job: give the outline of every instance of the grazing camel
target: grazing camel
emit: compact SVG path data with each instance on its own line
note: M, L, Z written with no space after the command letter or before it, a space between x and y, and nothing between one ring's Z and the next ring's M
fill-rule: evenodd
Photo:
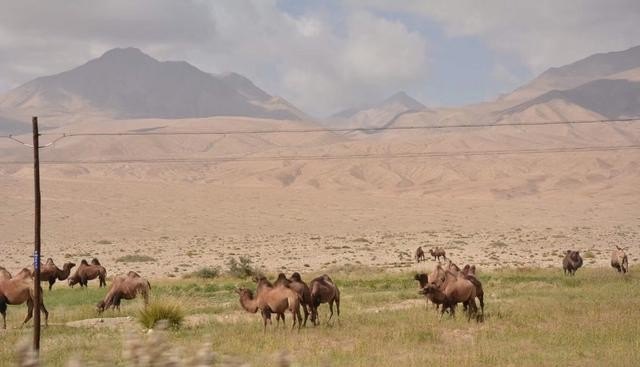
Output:
M278 274L278 277L274 283L274 286L282 285L287 287L293 290L300 296L302 309L303 310L304 318L303 326L307 327L306 326L310 314L311 300L311 292L308 286L302 279L298 272L295 272L291 275L291 279L287 279L285 274L281 273Z
M333 281L328 275L325 274L312 280L310 284L311 294L311 320L314 325L319 325L318 308L321 303L329 303L330 316L326 322L330 321L333 315L333 305L335 301L336 306L337 316L340 317L340 293L338 288Z
M28 310L27 315L23 321L23 325L27 323L32 317L35 300L35 290L30 270L25 268L14 277L9 279L5 278L7 273L1 272L4 274L0 280L0 312L3 318L3 329L6 329L6 317L7 305L19 305L26 302ZM39 301L40 309L45 315L45 328L48 324L48 318L49 314L43 302L41 292Z
M255 298L250 289L242 288L236 289L236 293L240 296L240 305L247 311L251 313L255 313L260 309L264 325L264 330L266 333L267 322L271 323L271 313L282 314L288 310L292 313L294 319L292 329L298 324L298 329L300 329L302 321L302 317L300 313L300 298L296 292L286 287L281 285L273 287L266 282L266 279L260 279Z
M444 260L447 260L446 253L444 249L439 247L435 247L437 248L431 249L430 248L429 252L434 259L440 261L440 257L444 258Z
M611 266L617 269L618 272L625 273L629 271L628 266L628 258L624 250L626 249L620 247L616 245L616 249L613 250L611 256Z
M420 245L416 250L415 253L415 258L418 264L421 261L426 261L424 251Z
M110 308L120 310L120 304L122 299L129 300L135 299L138 294L141 294L143 298L145 307L147 306L151 287L150 283L146 279L141 277L138 273L131 271L126 275L120 275L115 277L103 300L99 302L96 307L99 314Z
M431 294L425 294L423 291L425 287L429 284L428 277L428 275L424 273L419 273L414 276L414 279L418 281L420 290L419 293L425 295L428 301L431 301L435 306L436 310L438 310L440 306L443 302L442 302L434 297L433 298Z
M41 266L40 275L40 279L42 282L47 281L49 284L49 289L50 291L57 280L64 281L69 277L71 270L75 265L76 263L68 262L63 265L63 269L58 268L55 264L51 258L48 258L45 264Z
M446 309L449 309L452 316L455 316L455 307L458 303L462 303L468 306L468 321L472 315L477 313L477 307L475 303L476 293L476 288L474 284L463 276L458 276L452 272L444 269L439 264L430 275L430 279L434 279L423 289L425 294L432 294L435 299L442 302L441 315L443 315Z
M99 286L101 287L106 286L106 277L107 273L105 268L101 265L97 259L93 259L91 264L87 263L87 261L83 259L74 274L68 278L68 283L72 288L75 284L80 283L81 287L88 287L88 280L92 280L99 277Z
M576 271L583 265L583 260L579 253L579 251L567 250L566 254L563 260L563 268L564 274L575 275Z

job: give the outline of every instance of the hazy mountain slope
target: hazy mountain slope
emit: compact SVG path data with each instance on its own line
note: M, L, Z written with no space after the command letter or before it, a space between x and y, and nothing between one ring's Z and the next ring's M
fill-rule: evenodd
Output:
M595 54L583 59L561 67L551 68L544 72L529 83L517 89L513 92L501 98L504 101L511 101L516 103L533 98L553 90L562 90L571 89L588 82L599 79L603 79L611 75L620 73L629 70L640 67L640 45L632 48L622 51Z
M636 116L640 116L640 82L636 82L624 80L616 80L602 79L589 82L572 89L566 90L553 90L531 100L513 107L504 112L511 114L523 111L532 106L545 104L555 100L561 100L569 103L574 104L608 118L612 119Z
M381 102L360 107L346 109L331 116L327 121L327 123L334 126L359 128L380 127L384 127L393 124L394 120L402 114L413 111L421 111L427 109L424 105L408 95L404 92L399 92Z
M261 104L267 104L274 98L258 88L247 79L237 74L226 74L220 77L206 73L185 62L168 61L160 62L134 48L110 50L102 56L76 68L56 75L38 78L17 88L0 98L0 108L11 111L15 114L75 114L99 111L106 116L118 118L189 118L227 115L272 118L300 119L300 111L284 103L267 108Z

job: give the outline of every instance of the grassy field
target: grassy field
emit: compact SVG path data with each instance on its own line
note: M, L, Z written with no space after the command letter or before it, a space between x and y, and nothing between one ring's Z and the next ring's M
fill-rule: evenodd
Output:
M250 282L227 278L208 280L189 279L152 282L154 298L161 301L172 299L180 302L187 317L182 329L167 331L165 337L169 345L190 356L206 344L216 353L257 366L275 366L281 353L287 353L294 366L422 366L427 365L490 366L575 366L590 365L631 366L640 364L640 283L636 268L627 276L620 276L611 269L581 269L575 278L564 277L559 269L514 269L480 273L485 289L485 323L468 322L461 312L456 319L440 316L417 293L417 284L412 278L414 273L386 273L372 268L332 273L342 292L342 313L339 322L304 329L299 332L275 327L263 334L259 315L248 314L240 309L233 288L238 285L253 286ZM52 292L45 291L45 301L51 313L51 326L43 331L42 356L46 366L63 366L70 357L76 357L102 365L123 365L122 348L125 337L129 335L143 339L148 337L141 326L133 320L125 321L124 326L112 329L92 326L72 327L66 323L96 317L94 306L106 291L95 288L84 290L57 285ZM25 306L10 306L8 320L9 330L0 332L0 366L15 366L15 344L31 337L31 328L16 329L25 313ZM109 311L105 317L136 316L140 302L134 301L125 305L120 313ZM326 317L326 306L321 307L321 317Z

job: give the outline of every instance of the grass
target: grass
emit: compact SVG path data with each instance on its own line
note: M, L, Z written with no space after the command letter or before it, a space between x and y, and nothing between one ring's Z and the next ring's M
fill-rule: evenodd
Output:
M138 320L145 328L150 329L154 328L159 322L165 322L167 327L171 329L179 329L183 323L184 317L184 313L179 302L174 300L158 299L151 302L147 307L140 310L138 314Z
M188 279L155 281L152 293L155 300L178 299L186 318L208 316L205 322L194 325L185 321L181 329L167 331L168 343L190 356L208 343L210 350L258 366L276 366L275 356L285 351L298 366L385 366L397 364L404 366L438 365L445 366L491 366L514 365L522 366L585 365L632 366L640 359L640 339L636 338L640 325L640 268L632 268L630 274L622 276L609 269L580 269L575 277L564 277L560 269L534 269L526 268L484 271L479 274L485 289L485 323L467 322L461 313L456 319L440 318L417 292L417 286L412 273L388 273L379 269L353 268L327 271L340 286L342 297L340 322L326 324L327 308L321 305L321 327L309 327L298 332L274 327L263 334L259 315L251 315L241 310L233 289L237 286L255 287L249 279L244 280L223 276L213 279ZM121 354L123 340L130 330L143 340L144 328L134 323L128 330L86 327L76 328L65 326L65 322L96 317L94 305L104 295L105 289L71 289L57 285L52 292L45 291L45 301L51 313L51 327L43 330L42 355L45 366L64 366L69 357L76 356L87 361L110 361L111 365L124 366ZM10 306L8 312L8 330L0 333L0 366L14 366L15 343L31 337L31 328L16 329L24 315L25 306ZM110 311L104 317L136 316L140 309L140 301L123 301L122 312ZM292 319L287 315L288 326Z

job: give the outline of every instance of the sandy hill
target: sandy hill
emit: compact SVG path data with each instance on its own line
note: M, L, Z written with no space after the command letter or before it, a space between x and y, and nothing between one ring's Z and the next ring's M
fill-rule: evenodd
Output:
M134 48L110 50L100 57L73 69L56 75L37 78L9 92L0 98L0 111L24 119L34 114L54 120L56 116L84 116L122 119L139 118L163 118L168 119L191 118L226 115L283 119L304 119L306 115L281 98L272 96L257 87L248 79L238 74L232 73L214 75L204 72L184 61L159 61ZM69 124L68 118L55 119L61 124Z

